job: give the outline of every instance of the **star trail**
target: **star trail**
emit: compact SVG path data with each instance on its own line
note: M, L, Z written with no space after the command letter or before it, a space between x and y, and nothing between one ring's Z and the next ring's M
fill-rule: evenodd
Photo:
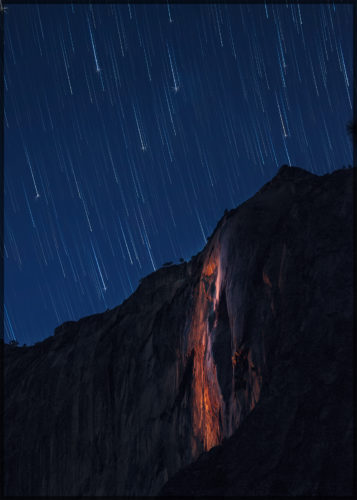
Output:
M202 249L225 209L236 207L260 189L283 164L295 165L321 175L352 164L352 144L346 132L346 124L352 117L352 79L353 25L352 6L339 4L306 5L298 4L129 4L9 5L4 15L4 136L5 146L4 169L4 308L5 342L14 339L30 345L51 335L57 325L117 306L137 288L140 279L170 261L188 260Z

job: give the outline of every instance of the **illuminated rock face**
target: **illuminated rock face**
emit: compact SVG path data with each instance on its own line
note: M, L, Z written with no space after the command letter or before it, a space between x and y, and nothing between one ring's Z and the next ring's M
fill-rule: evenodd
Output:
M229 243L229 226L226 231L226 221L223 221L218 232L206 249L199 283L196 290L194 306L189 336L188 348L195 351L192 390L193 455L196 456L198 452L207 451L222 442L223 438L229 437L243 419L254 407L259 398L261 383L261 364L254 365L252 358L253 354L248 345L239 345L239 336L234 323L236 317L233 312L229 315L227 305L227 287L232 287L232 277L229 273L224 245ZM219 237L223 238L221 244Z
M221 409L225 408L227 424L220 433L210 431L222 427L209 425L207 436L233 435L171 478L161 491L161 495L270 496L348 496L353 494L353 193L352 169L339 171L321 178L310 175L298 169L289 170L283 169L275 179L244 205L230 218L221 224L217 243L220 242L219 258L210 270L219 269L222 277L218 281L220 304L225 296L232 341L234 378L238 392L235 397L229 383L219 397L211 398L213 409L218 400ZM231 397L229 410L226 402Z
M268 404L262 420L281 430L289 419L282 409L289 406L285 398L288 393L293 413L303 391L320 401L308 379L304 387L301 360L308 358L312 376L322 384L332 384L340 377L338 361L322 361L325 350L333 353L335 333L333 325L341 324L344 309L346 327L352 316L351 230L352 171L344 170L321 178L296 168L285 167L257 195L223 217L203 251L187 263L163 268L145 278L134 294L114 310L61 325L53 336L32 347L5 346L5 494L13 495L154 495L178 471L209 450L208 456L215 456L246 425ZM256 429L246 436L253 451L257 442L279 440L273 432L263 438ZM188 493L169 482L167 492ZM264 450L266 463L273 463L268 452ZM345 359L346 388L349 367ZM331 373L326 368L326 363L335 366ZM332 314L332 323L327 323L326 314ZM291 362L294 352L299 354L297 361ZM251 459L247 451L241 462ZM187 489L193 484L189 477Z

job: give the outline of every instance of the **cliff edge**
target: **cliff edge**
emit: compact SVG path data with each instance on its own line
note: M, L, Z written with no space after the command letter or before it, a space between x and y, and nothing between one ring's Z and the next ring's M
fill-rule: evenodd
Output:
M154 495L158 493L179 495L200 494L322 494L343 495L352 493L352 427L353 209L353 169L340 170L320 177L296 167L284 167L256 195L222 217L204 249L188 263L163 268L145 278L135 292L123 304L111 310L59 326L54 335L29 348L4 345L4 481L5 495Z

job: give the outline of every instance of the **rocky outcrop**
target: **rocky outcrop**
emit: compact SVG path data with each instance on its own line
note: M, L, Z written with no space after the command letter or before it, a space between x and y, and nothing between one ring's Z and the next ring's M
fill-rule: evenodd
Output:
M55 335L31 347L5 346L5 495L155 495L172 475L163 492L171 494L231 492L236 480L240 486L238 494L249 494L253 491L286 491L298 482L306 468L294 468L296 455L304 458L307 469L315 471L300 489L304 493L329 490L332 466L337 463L334 491L346 491L351 466L352 396L352 170L341 170L321 178L296 167L282 167L276 177L247 202L223 216L204 249L188 263L166 267L146 277L132 296L115 309L57 327ZM201 456L199 461L176 477L175 473ZM267 476L275 469L277 476L271 481Z
M295 170L284 170L254 198L245 204L245 218L241 210L237 225L245 224L246 245L259 250L253 257L255 264L250 267L248 260L237 253L237 265L231 255L232 269L236 271L240 262L247 264L245 271L234 283L239 288L244 306L235 308L241 325L234 332L243 334L242 343L249 349L247 359L252 361L261 375L259 401L230 439L200 456L199 460L172 477L161 491L162 495L270 496L293 495L348 496L353 494L353 275L352 170L339 171L320 178ZM247 369L243 375L248 385L252 383ZM252 216L256 222L255 228L246 220Z

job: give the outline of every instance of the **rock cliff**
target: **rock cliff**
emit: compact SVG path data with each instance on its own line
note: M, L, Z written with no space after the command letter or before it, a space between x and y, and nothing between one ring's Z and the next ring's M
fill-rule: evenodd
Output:
M171 477L162 492L166 494L276 494L280 492L349 494L352 478L352 319L353 313L352 168L319 177L296 167L284 167L254 197L222 217L204 249L189 262L163 268L145 278L132 296L113 310L60 325L53 336L31 347L4 346L4 393L5 495L155 495Z

